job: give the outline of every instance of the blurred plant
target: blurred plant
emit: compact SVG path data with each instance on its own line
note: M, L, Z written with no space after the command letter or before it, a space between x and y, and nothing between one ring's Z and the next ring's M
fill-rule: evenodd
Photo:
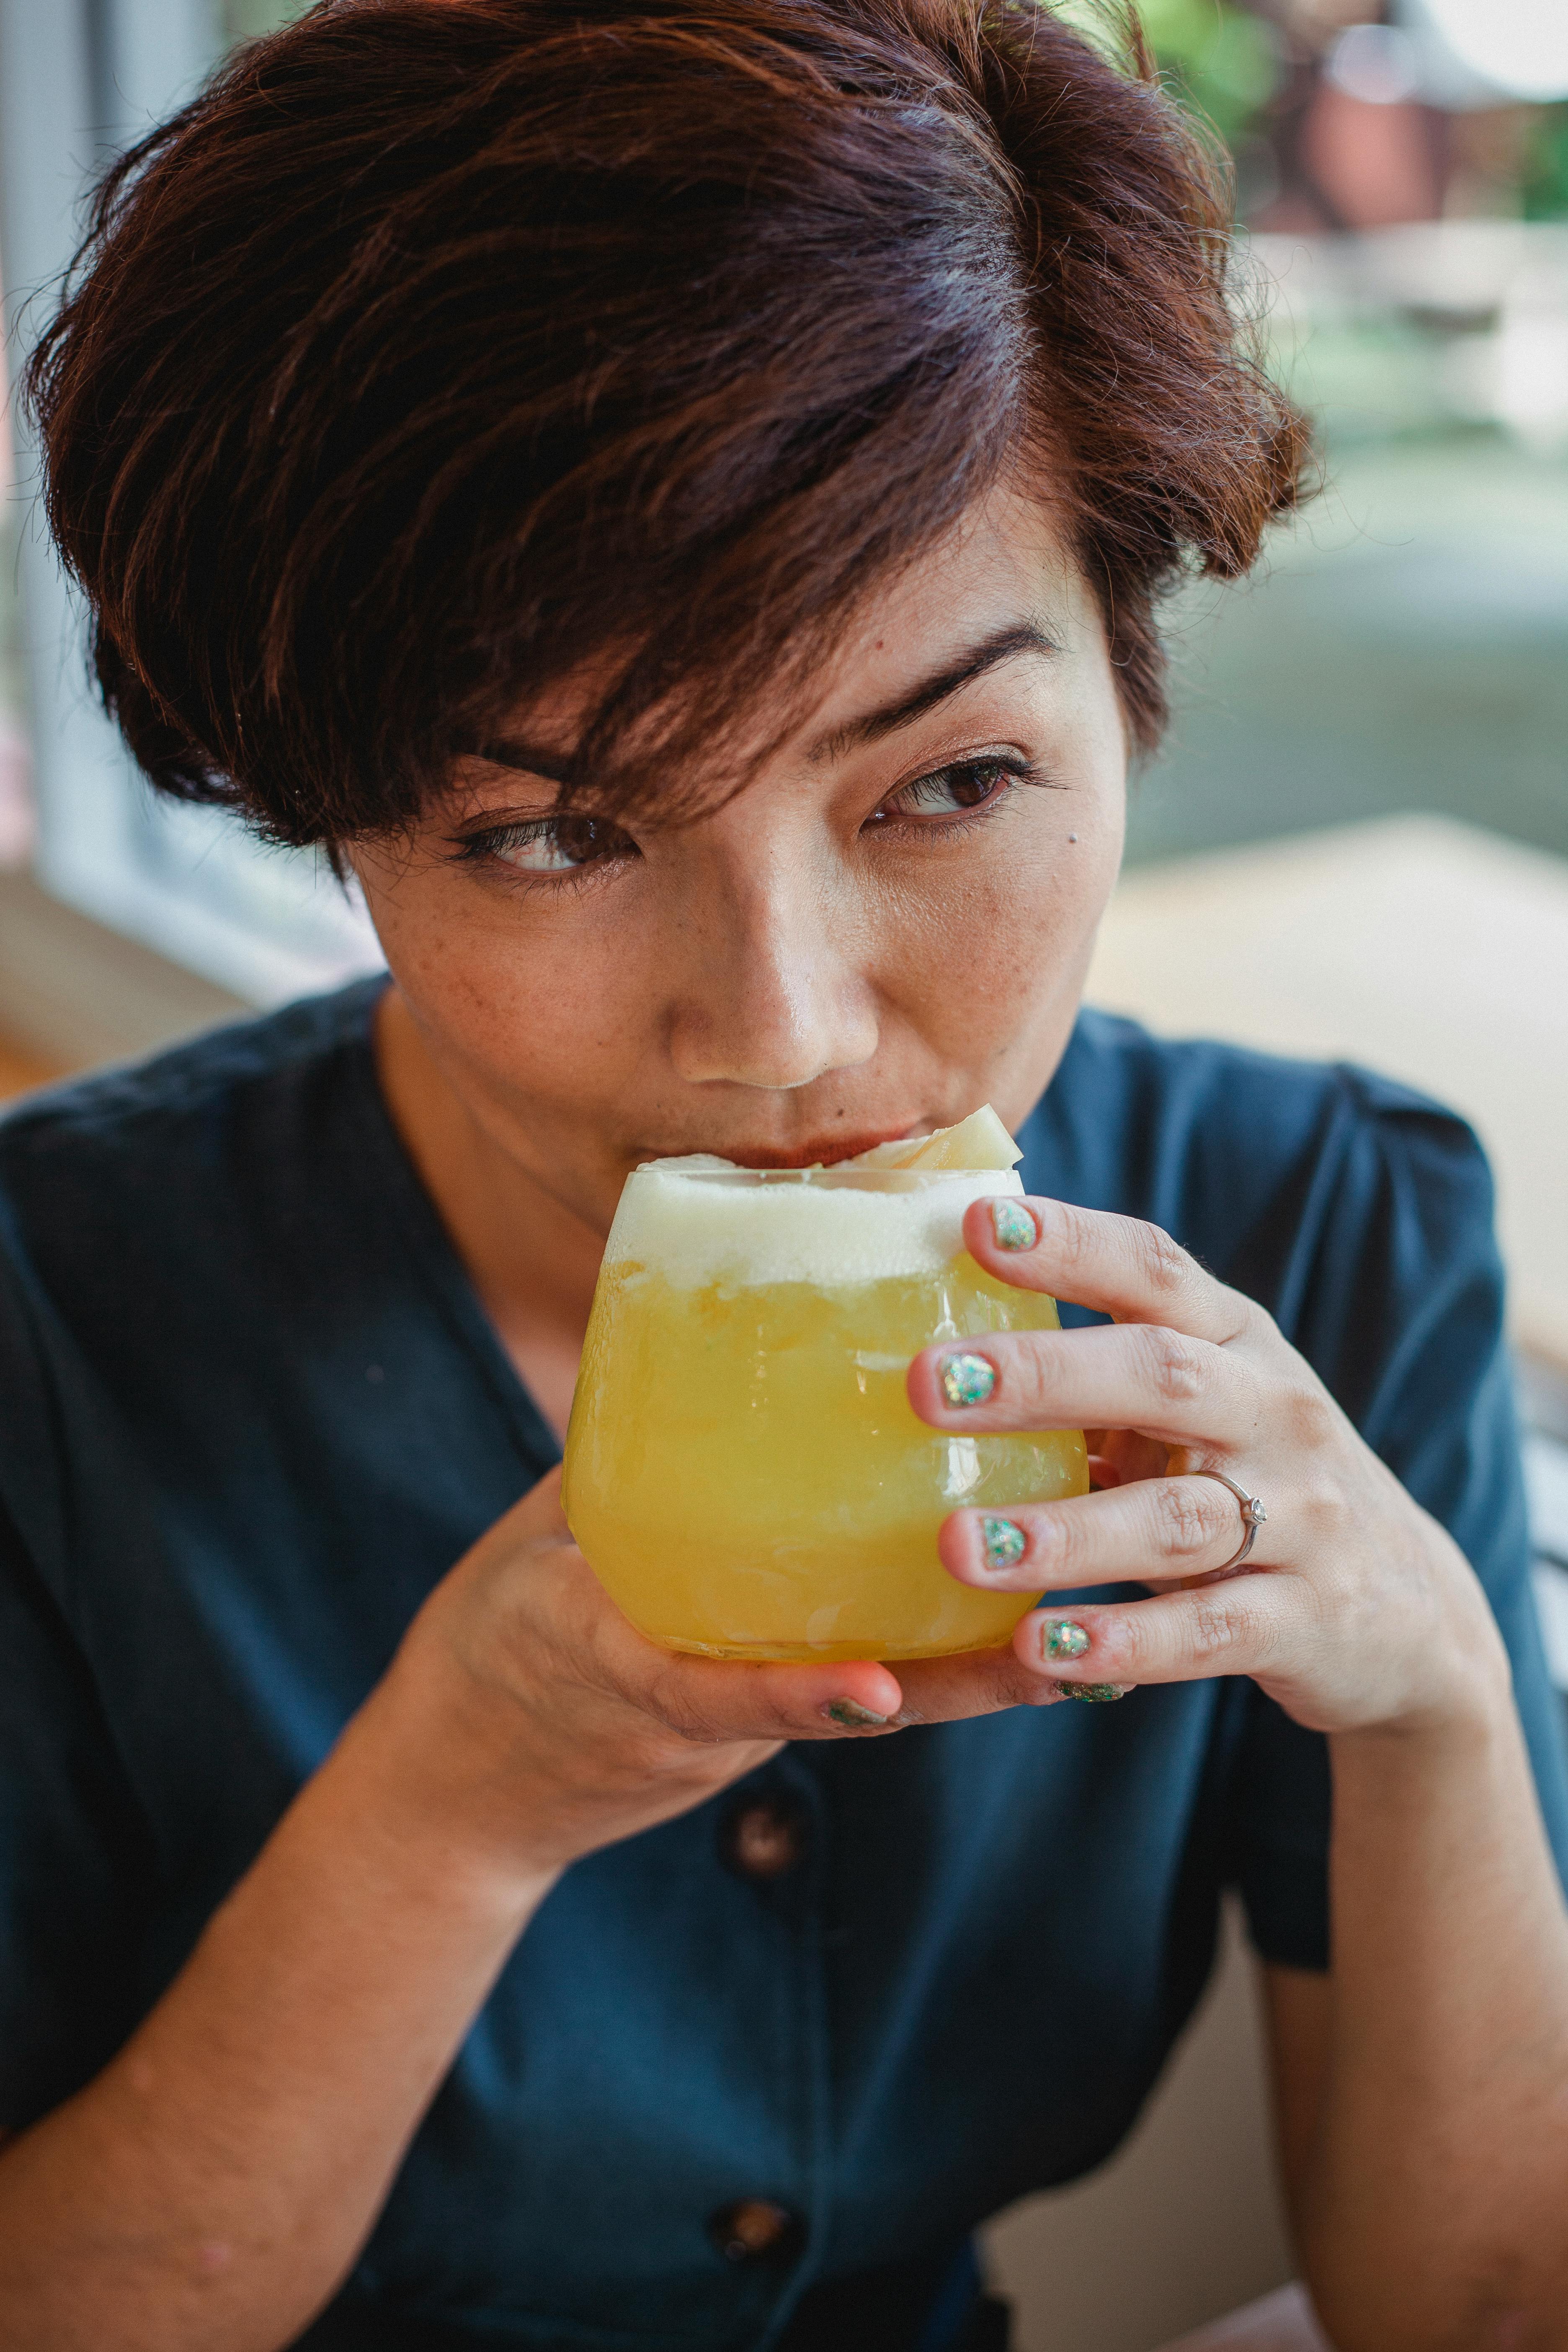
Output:
M225 36L229 45L259 37L303 14L310 0L222 0L220 14Z
M1138 0L1138 10L1156 59L1190 105L1205 116L1228 142L1236 142L1279 89L1283 69L1273 28L1258 16L1226 0Z
M1532 219L1568 219L1568 103L1542 108L1527 147L1521 185L1524 216Z

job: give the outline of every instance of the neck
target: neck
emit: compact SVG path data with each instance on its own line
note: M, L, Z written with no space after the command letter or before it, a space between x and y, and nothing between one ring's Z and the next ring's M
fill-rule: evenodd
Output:
M603 1236L555 1198L498 1142L442 1072L394 985L384 994L375 1018L377 1071L391 1118L505 1350L558 1436L563 1435L604 1244Z

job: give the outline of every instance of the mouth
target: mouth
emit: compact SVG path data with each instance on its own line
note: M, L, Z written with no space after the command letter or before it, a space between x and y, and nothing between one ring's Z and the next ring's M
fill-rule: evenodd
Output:
M832 1166L883 1143L911 1139L930 1131L930 1122L916 1120L847 1135L838 1130L787 1147L731 1143L721 1146L721 1156L746 1169L802 1169L817 1165Z

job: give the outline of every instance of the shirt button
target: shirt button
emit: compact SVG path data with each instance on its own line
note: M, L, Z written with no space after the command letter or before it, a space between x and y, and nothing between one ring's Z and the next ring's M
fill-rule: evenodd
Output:
M765 1883L779 1877L800 1864L805 1850L805 1823L798 1808L775 1799L753 1799L734 1809L724 1821L720 1834L720 1853L725 1865L742 1877Z
M727 2260L736 2263L758 2262L767 2256L792 2257L797 2252L802 2233L797 2217L788 2209L770 2200L750 2198L722 2207L710 2217L707 2226L710 2238Z

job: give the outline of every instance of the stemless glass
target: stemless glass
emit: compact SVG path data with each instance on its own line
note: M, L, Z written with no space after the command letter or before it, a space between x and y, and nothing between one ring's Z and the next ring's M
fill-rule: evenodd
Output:
M934 1541L942 1518L956 1506L999 1507L1087 1491L1087 1455L1081 1432L1002 1435L937 1433L914 1416L904 1391L909 1360L928 1343L1012 1329L1059 1328L1053 1300L993 1281L963 1249L961 1219L972 1200L1022 1191L1012 1171L865 1168L754 1171L700 1159L645 1164L628 1179L609 1237L585 1342L566 1445L563 1500L571 1532L613 1599L646 1634L670 1648L752 1660L921 1657L1001 1644L1037 1596L976 1591L942 1570Z

